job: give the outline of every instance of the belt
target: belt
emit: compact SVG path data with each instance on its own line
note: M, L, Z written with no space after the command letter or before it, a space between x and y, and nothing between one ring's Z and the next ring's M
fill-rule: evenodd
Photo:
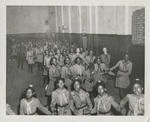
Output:
M68 106L68 102L67 104L63 105L62 106L57 104L58 106L59 107L64 108L62 107L67 107Z
M81 107L77 107L75 108L79 110L84 108L88 105L85 105Z
M125 73L129 71L123 71L119 69L119 71L124 72Z
M36 114L36 110L34 113L28 114L24 114L27 115L35 115Z
M110 114L110 111L106 112L102 112L100 111L97 113L104 115L108 114L109 112Z

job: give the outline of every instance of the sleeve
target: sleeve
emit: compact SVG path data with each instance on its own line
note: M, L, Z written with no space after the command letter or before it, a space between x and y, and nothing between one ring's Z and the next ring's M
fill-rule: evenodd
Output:
M91 111L91 114L93 114L97 112L97 103L95 98L94 100L94 107Z
M74 104L73 98L70 92L69 96L70 94L70 98L69 105L71 110L73 113L75 109Z
M37 98L37 108L42 112L47 115L51 115L51 113L47 108L43 107L43 106Z
M63 67L62 66L61 75L64 79L66 77L65 68Z
M121 106L119 107L124 108L124 106L129 100L129 95L128 94L121 100L120 105Z
M28 51L26 54L26 60L28 60Z
M89 97L89 93L86 93L87 106L86 110L85 108L84 110L84 114L89 114L91 111L93 106L92 105L91 101Z
M106 64L110 64L111 56L109 53L108 58L108 62L107 60Z
M21 99L20 106L20 115L25 115L23 111L23 101Z
M6 113L9 115L15 115L15 114L11 108L9 104L6 104Z
M49 79L53 81L57 80L56 79L56 78L53 77L53 75L52 68L49 68Z
M50 107L53 113L55 112L55 107L56 103L55 94L56 93L52 92L51 101Z
M112 96L110 98L111 105L118 111L120 111L120 107L117 102L116 102Z
M111 70L115 70L118 66L119 68L120 62L120 60L116 65L111 68L109 69Z
M44 66L46 66L46 59L44 55Z

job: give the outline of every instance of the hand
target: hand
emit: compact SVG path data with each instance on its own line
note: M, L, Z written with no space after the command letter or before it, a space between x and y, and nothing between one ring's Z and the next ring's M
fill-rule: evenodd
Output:
M46 85L45 90L46 91L47 91L48 85Z
M126 109L124 108L121 109L121 114L124 115L126 115Z

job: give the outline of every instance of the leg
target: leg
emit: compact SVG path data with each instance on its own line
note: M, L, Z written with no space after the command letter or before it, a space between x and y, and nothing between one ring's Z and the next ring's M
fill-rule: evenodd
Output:
M31 64L31 73L33 73L33 64Z
M21 68L23 71L23 63L25 62L21 62Z
M30 64L28 64L28 74L30 71Z
M20 66L20 60L18 60L18 64L17 68L21 67Z

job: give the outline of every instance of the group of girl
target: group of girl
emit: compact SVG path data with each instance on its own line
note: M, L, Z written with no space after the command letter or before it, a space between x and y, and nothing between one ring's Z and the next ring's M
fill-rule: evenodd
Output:
M105 53L97 57L94 55L93 50L84 50L76 45L70 45L67 41L63 44L60 42L47 42L43 45L39 43L34 45L31 41L26 46L27 51L25 52L26 60L29 67L27 71L33 73L33 67L37 64L39 70L43 72L43 78L44 80L43 85L45 88L45 93L48 99L47 104L47 108L43 107L37 98L33 87L29 87L25 90L24 97L21 101L20 106L20 114L27 115L33 115L37 114L37 108L44 113L50 115L50 114L65 115L90 115L94 114L101 115L112 115L111 106L113 106L116 110L125 115L127 113L124 107L129 100L129 110L128 115L135 115L135 116L144 114L144 106L143 83L141 80L137 79L132 82L134 84L130 84L129 76L132 71L132 63L129 59L129 55L127 54L124 55L124 59L119 61L116 65L111 68L109 65L111 60L111 56L107 52L107 48L103 47L103 52ZM110 78L112 75L116 77L116 84L115 86L119 88L119 94L121 101L119 106L117 102L116 103L113 97L107 94L105 85L108 78ZM133 90L133 94L125 95L125 89L131 85ZM112 71L118 67L119 69L116 75ZM94 91L96 87L96 93Z

